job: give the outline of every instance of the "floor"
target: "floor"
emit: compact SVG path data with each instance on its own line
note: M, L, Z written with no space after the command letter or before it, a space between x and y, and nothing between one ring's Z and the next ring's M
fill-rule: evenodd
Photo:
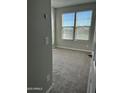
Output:
M53 49L53 85L54 83L53 88L50 93L86 93L88 77L90 61L90 57L85 53L84 52L68 50L64 49Z

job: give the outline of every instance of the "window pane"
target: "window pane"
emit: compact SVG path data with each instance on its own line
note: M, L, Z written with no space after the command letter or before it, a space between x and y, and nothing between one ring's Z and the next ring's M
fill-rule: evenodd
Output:
M91 25L92 15L92 11L83 11L81 12L77 12L76 17L76 26L75 39L78 40L89 40L89 32Z
M62 15L62 26L74 26L74 15L76 14L72 13L66 13Z
M63 27L63 30L62 33L63 31L62 35L62 39L73 40L73 27Z
M75 35L75 39L78 40L89 40L89 27L77 27Z
M75 13L66 13L62 15L62 39L73 40L73 35L74 23L74 19Z

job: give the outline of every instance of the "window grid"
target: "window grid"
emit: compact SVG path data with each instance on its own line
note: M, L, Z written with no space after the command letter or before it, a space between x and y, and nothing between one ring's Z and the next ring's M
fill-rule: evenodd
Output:
M73 28L73 32L72 36L73 34L72 39L66 39L69 40L79 40L81 39L76 39L76 34L78 33L75 33L80 31L76 30L79 28L77 27L84 27L85 29L90 30L88 32L90 31L91 23L92 20L92 12L91 12L91 16L90 14L91 19L90 17L89 20L87 21L91 20L90 21L89 25L90 23L89 28L89 29L86 28L88 27L82 26L77 26L77 21L78 17L77 19L77 14L81 12L75 12L71 13L74 14L74 17L72 21L74 21L74 26L62 26L62 28L62 29L68 27L72 27ZM63 25L64 21L63 23L63 16L62 18L62 25ZM88 34L88 36L87 40L89 40L89 32ZM81 11L82 13L87 12L87 11ZM86 21L88 20L84 20L82 21ZM91 11L93 10L87 10L90 11ZM86 24L86 23L85 22L85 24ZM86 32L86 31L85 30L85 32ZM63 34L63 33L62 32L62 34ZM64 38L63 37L63 39L64 39ZM84 38L84 40L85 40L85 39Z

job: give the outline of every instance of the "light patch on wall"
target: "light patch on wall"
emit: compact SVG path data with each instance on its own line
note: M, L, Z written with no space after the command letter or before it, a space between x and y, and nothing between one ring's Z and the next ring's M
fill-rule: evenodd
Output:
M51 81L50 80L50 75L48 74L46 78L47 78L47 82Z

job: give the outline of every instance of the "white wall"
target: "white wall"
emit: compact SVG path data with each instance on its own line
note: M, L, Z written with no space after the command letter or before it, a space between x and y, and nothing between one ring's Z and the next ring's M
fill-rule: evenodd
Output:
M93 37L95 26L95 12L96 6L95 2L93 3L84 4L73 6L65 7L61 8L57 8L55 14L56 14L55 18L56 24L56 35L55 33L56 38L55 43L57 48L58 47L68 48L81 50L83 51L84 50L89 51L93 49L91 49L92 47ZM62 38L62 34L61 30L62 26L62 14L68 12L82 11L85 10L93 10L92 27L91 25L90 35L89 33L90 39L88 40L77 40L79 41L71 40L63 40Z

